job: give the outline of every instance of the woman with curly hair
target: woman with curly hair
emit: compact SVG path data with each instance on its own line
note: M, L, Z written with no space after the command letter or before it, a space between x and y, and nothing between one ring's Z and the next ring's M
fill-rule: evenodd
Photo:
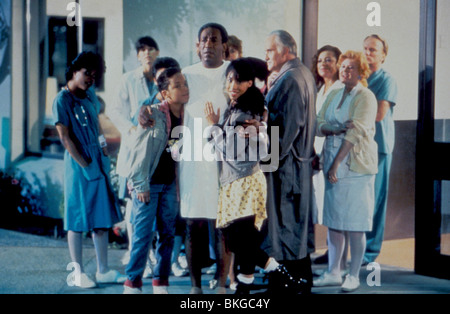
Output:
M326 181L325 192L323 224L328 227L328 237L329 255L328 270L314 281L314 286L320 286L341 285L343 291L353 291L359 287L359 273L365 250L365 231L371 231L374 207L374 191L375 175L377 171L377 145L374 139L377 104L375 96L367 87L367 81L370 71L366 57L360 52L348 51L339 57L339 78L345 86L330 93L317 117L317 131L320 136L326 136L323 152L324 156L324 173ZM343 284L340 272L340 265L345 245L346 231L350 242L351 258L350 271Z
M68 244L72 262L77 264L79 268L73 284L83 288L93 288L98 283L122 283L127 279L117 271L108 269L107 251L108 247L108 230L123 219L109 179L110 161L107 155L106 141L101 130L98 117L101 105L92 87L96 80L102 76L105 69L104 61L100 55L90 52L82 52L77 57L68 67L66 71L67 84L57 95L53 104L53 114L58 135L65 149L64 161L65 165L64 182L64 227L68 232ZM97 256L97 265L96 282L85 274L82 263L82 232L91 232Z

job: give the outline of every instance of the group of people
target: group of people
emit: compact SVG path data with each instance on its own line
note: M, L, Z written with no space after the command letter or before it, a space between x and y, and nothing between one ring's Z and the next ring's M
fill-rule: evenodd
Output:
M324 142L316 140L316 148L323 170L324 176L314 175L315 200L314 213L315 221L328 227L327 241L328 251L324 257L328 262L328 269L313 281L315 286L342 285L343 291L353 291L359 287L359 273L361 266L375 261L380 253L383 239L387 204L389 176L395 137L393 111L397 96L397 85L392 76L381 67L388 53L387 41L375 34L365 38L363 42L363 52L349 51L343 53L336 47L327 45L318 50L314 58L313 69L317 83L320 88L317 99L318 118L317 135L325 138ZM351 267L347 269L347 252L350 243Z
M226 293L227 279L237 284L236 294L248 294L253 288L255 266L259 266L269 277L268 292L283 294L311 293L311 286L342 285L344 291L354 291L359 285L358 275L365 252L372 262L380 251L379 234L369 238L370 246L365 243L366 232L381 228L371 222L384 219L383 212L373 215L375 204L386 205L386 192L376 192L379 186L386 189L393 142L384 136L393 130L392 108L395 104L395 82L381 67L387 52L387 43L376 35L367 37L364 43L365 53L350 51L343 54L336 47L326 46L317 51L312 72L298 58L296 41L287 31L275 30L266 39L266 60L242 56L242 43L220 24L208 23L199 28L197 46L200 62L182 69L174 58L160 58L158 45L152 37L140 38L135 47L141 67L124 75L115 101L106 111L122 135L116 171L121 177L119 196L113 192L109 180L107 145L97 118L99 104L92 87L95 81L104 71L104 61L98 54L83 52L71 63L66 74L67 84L54 101L55 124L65 149L65 225L72 260L81 266L79 287L90 288L99 283L124 283L124 293L140 293L150 250L154 241L156 262L153 271L153 293L168 293L171 268L184 241L193 294L202 294L202 268L211 265L210 250L215 253L217 293ZM117 204L118 198L128 200L125 215L130 243L126 276L107 267L107 230L124 218ZM314 251L314 222L328 226L328 269L317 279L313 279L310 254ZM93 233L98 265L95 282L82 269L81 232ZM348 237L352 255L350 271L343 284L340 270ZM378 157L376 138L383 137L385 159ZM326 137L322 148L314 144L317 135ZM323 169L324 186L320 185L319 169ZM383 178L379 179L379 162L383 163ZM371 84L380 90L371 92ZM375 201L380 194L385 200Z

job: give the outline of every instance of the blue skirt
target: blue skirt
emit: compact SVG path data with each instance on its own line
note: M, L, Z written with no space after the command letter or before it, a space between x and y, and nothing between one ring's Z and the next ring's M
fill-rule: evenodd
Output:
M66 231L68 230L76 232L87 232L95 229L110 228L123 219L116 197L111 186L109 177L110 165L110 160L95 145L90 148L91 156L95 156L92 161L86 168L81 168L77 162L73 159L67 151L65 153L65 171L64 188L65 200L64 227Z

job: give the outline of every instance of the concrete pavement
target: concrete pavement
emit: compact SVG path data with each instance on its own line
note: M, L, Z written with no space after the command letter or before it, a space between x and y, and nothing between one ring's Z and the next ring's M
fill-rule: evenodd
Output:
M66 269L70 259L66 241L62 239L56 239L0 229L0 294L122 294L124 288L119 284L101 285L94 289L83 289L68 286L67 278L72 271ZM415 274L413 270L384 265L380 265L379 269L363 267L360 275L361 287L351 294L450 294L450 280L439 279ZM87 274L95 274L96 268L95 252L91 240L87 239L82 255ZM181 295L190 293L190 280L188 276L180 278L172 276L170 282L169 293ZM109 263L110 267L124 273L125 266L121 264L121 259L126 251L121 249L109 249ZM340 287L324 287L322 288L313 288L313 294L341 294ZM214 295L216 291L209 289L208 285L211 275L203 275L203 288L204 294ZM152 294L151 278L144 281L143 294ZM262 281L259 275L256 280ZM229 295L234 291L228 290ZM324 267L314 265L315 268Z

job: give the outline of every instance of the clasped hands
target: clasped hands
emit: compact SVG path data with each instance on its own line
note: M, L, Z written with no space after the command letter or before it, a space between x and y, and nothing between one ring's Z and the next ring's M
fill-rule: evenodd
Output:
M265 126L261 122L255 119L248 119L250 120L245 120L245 124L240 125L243 127L238 128L239 136L248 138L257 135L261 126ZM220 119L220 108L217 109L217 112L214 111L214 108L211 102L206 102L204 111L206 119L209 125L213 125L218 123ZM265 116L267 119L267 115L265 111Z

